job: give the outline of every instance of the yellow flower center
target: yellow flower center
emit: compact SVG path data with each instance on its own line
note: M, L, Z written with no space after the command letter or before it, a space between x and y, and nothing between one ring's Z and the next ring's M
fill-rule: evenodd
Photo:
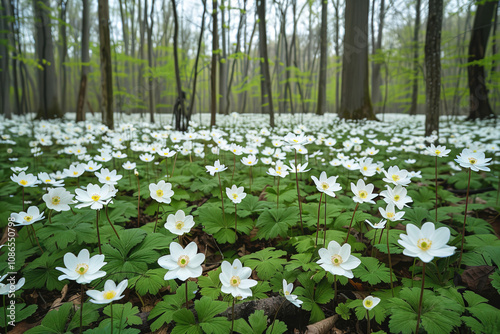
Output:
M321 187L322 185L323 190L327 190L329 188L329 184L325 182L322 182Z
M51 179L46 179L45 182L48 183L52 181Z
M181 256L180 256L177 262L178 265L183 268L187 266L189 262L189 257L187 255L183 255Z
M89 267L87 264L83 263L84 264L78 264L76 270L75 270L78 274L83 275L88 271Z
M60 202L60 197L58 196L54 196L52 199L52 204L55 205L59 204Z
M28 215L24 217L24 219L26 222L30 222L33 218L33 216L30 216Z
M422 238L417 241L417 245L421 250L425 251L429 250L432 244L432 241L426 238Z
M289 291L285 291L284 294L286 295L290 295L290 292Z
M106 181L110 181L111 178L108 176L104 179L108 180Z
M437 155L441 154L441 151L439 150L435 150L435 154Z
M235 201L238 197L238 194L234 193L232 196L234 200L235 198Z
M238 277L240 276L232 276L230 280L230 284L231 286L236 287L240 285L241 281L242 280Z
M113 299L116 295L116 292L112 290L108 291L105 291L103 295L104 299L109 300Z
M21 179L20 184L24 186L25 184L26 186L28 182L26 180L22 180Z
M89 170L93 170L93 167L88 167Z
M367 198L367 194L368 195L367 191L363 190L362 190L360 191L359 192L359 197L363 199Z
M176 229L181 230L184 226L184 222L182 221L177 221L175 224Z
M159 189L156 191L156 195L159 197L162 197L164 194L163 190Z
M364 301L364 305L367 309L368 308L372 307L373 303L373 301L369 299Z
M393 181L397 181L401 179L400 178L399 175L395 174L393 175L392 176Z
M331 261L334 266L338 266L343 263L343 260L341 256L337 254L338 255L335 255L331 257Z
M100 198L102 196L95 194L91 196L91 199L96 202L97 202Z
M73 175L77 175L78 173L79 172L75 171L74 170Z
M395 201L399 201L400 199L400 195L395 195L394 198Z
M216 172L219 168L215 167Z
M251 165L253 163L250 161L248 161L248 164Z
M473 158L468 158L469 162L472 164L476 164L477 163L477 159Z

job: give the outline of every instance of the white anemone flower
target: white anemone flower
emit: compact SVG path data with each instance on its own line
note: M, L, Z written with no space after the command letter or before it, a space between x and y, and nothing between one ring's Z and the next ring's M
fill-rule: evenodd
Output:
M207 170L207 172L209 172L211 176L214 176L215 174L226 170L228 168L224 166L226 165L220 164L220 160L216 160L214 164L214 166L205 166Z
M63 188L48 188L48 193L43 195L42 198L46 204L48 209L52 209L58 212L70 210L69 204L74 203L73 199L73 195L68 191Z
M380 303L381 299L377 297L369 296L367 296L363 301L363 305L365 308L368 311L372 309Z
M73 280L80 284L85 284L90 283L94 280L102 277L106 275L106 272L99 270L108 262L104 262L104 255L95 255L91 258L88 249L82 249L77 256L69 252L64 255L64 264L67 268L57 267L55 268L65 274L58 276L58 280L68 279Z
M461 167L465 168L469 168L473 171L490 171L490 168L486 166L490 165L491 158L486 158L484 152L478 151L476 152L472 150L466 148L459 154L455 160Z
M236 258L232 264L227 261L223 261L221 265L222 272L219 274L219 278L222 284L221 291L224 293L231 294L234 298L238 298L244 299L252 296L252 292L251 287L257 285L258 281L249 278L252 272L251 268L247 267L243 267L241 261Z
M387 185L386 186L387 190L381 191L380 195L384 197L384 201L387 203L393 203L401 211L403 207L408 206L407 203L412 203L412 198L407 195L407 189L400 185L397 185L394 189Z
M22 211L18 213L11 213L11 217L17 225L15 226L25 226L30 225L45 218L42 210L41 214L37 206L30 206L27 210L26 212Z
M232 202L236 204L241 203L241 201L245 198L247 194L244 191L244 187L238 187L235 185L234 184L231 188L227 188L226 186L226 193L228 197Z
M374 187L374 185L370 183L371 184L365 184L365 182L361 179L357 180L357 184L351 183L351 190L354 194L353 201L357 203L368 203L374 204L376 203L372 200L378 195L373 193Z
M127 287L128 283L127 278L117 285L111 280L107 280L104 285L104 290L102 291L94 290L90 290L85 293L90 297L91 297L90 302L97 304L107 304L117 300L123 299L124 295L121 295Z
M116 193L116 189L111 185L106 184L101 187L91 183L87 185L86 190L79 189L75 189L76 196L75 199L82 203L75 206L77 208L89 207L94 210L99 210L103 208L103 206L109 204L113 197Z
M283 279L283 291L285 298L295 306L300 308L302 303L304 302L299 299L298 299L297 295L292 294L293 288L293 283L289 283L289 285L285 279Z
M320 258L317 262L322 268L334 275L339 275L344 276L348 278L354 278L352 270L359 266L361 260L356 257L351 255L351 248L350 244L345 243L342 247L338 242L334 241L330 241L327 248L321 248L318 252Z
M205 259L205 255L202 253L197 253L198 248L195 242L190 242L184 249L178 242L172 242L169 247L170 251L170 255L161 256L158 260L158 264L163 268L168 270L164 277L164 280L177 279L185 281L189 278L196 278L201 276L203 270L201 265Z
M167 218L166 222L164 225L165 228L172 233L178 235L183 235L184 233L188 233L195 224L192 215L185 215L184 210L179 210L174 214L170 214Z
M100 171L102 172L95 172L95 174L98 178L99 182L103 184L114 185L116 185L118 182L123 176L121 175L117 175L117 171L116 170L110 171L106 168L105 168Z
M448 227L441 227L436 230L433 222L426 222L421 229L412 224L408 224L406 227L407 234L401 234L398 243L405 248L402 253L407 256L420 258L423 262L428 263L432 261L434 257L448 257L454 254L456 247L447 245L451 235Z
M332 197L335 197L335 193L333 192L341 190L342 188L339 183L336 182L338 176L335 176L327 177L326 172L323 171L320 175L319 180L316 176L311 176L311 177L314 182L316 186L318 191L326 194Z
M171 202L171 198L174 194L171 183L168 183L163 180L162 180L157 183L158 184L152 183L149 185L150 195L154 200L160 203L164 203L168 204Z

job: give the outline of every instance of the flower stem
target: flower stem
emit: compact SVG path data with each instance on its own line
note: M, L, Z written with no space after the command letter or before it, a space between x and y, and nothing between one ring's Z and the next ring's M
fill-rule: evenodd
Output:
M168 180L168 158L165 158L165 169L166 177Z
M141 227L140 226L140 184L139 177L137 174L136 178L137 177L138 190L138 194L137 211L138 212L137 219L137 228Z
M278 308L276 312L275 313L274 318L272 324L270 333L273 333L273 330L277 316L279 311L285 302L286 300L286 298L285 298Z
M237 239L237 205L235 202L235 242Z
M234 331L234 323L235 317L234 313L235 303L235 298L233 295L232 307L232 311L231 315L232 319L231 327L231 331L230 333L232 334Z
M41 252L43 254L44 252L40 245L39 241L37 237L36 232L33 226L34 225L30 225L31 229L33 233L33 235Z
M25 211L25 190L23 186L22 188L22 203L23 211Z
M317 246L319 230L320 212L322 199L323 193L324 192L321 192L319 201L318 208L317 228L316 233L315 246Z
M51 225L52 223L51 219L52 213L52 209L49 209L48 216L48 220Z
M277 188L277 210L279 207L279 192L280 178L282 177L278 177Z
M438 215L437 211L438 203L438 180L437 161L437 156L436 154L435 161L435 222L437 225L438 219Z
M348 228L346 238L344 242L345 243L347 243L349 235L350 235L350 229L351 229L355 214L358 208L359 204L360 203L356 203L356 207L355 208L351 219L350 224Z
M3 297L4 313L4 323L5 333L7 334L8 332L8 328L7 313L6 296L6 294L4 294Z
M170 176L171 179L173 177L176 164L177 157L178 153L176 152L174 159L174 161L171 175Z
M302 215L302 205L300 197L300 191L298 179L297 159L297 152L295 148L295 168L296 184L298 199L299 211L300 223L301 231L302 235L304 233Z
M371 252L370 256L373 257L375 242L376 238L377 230L376 228L375 230L373 239Z
M251 193L253 177L252 172L252 166L250 166L249 171L250 182L249 193Z
M367 314L367 334L370 334L371 333L370 324L370 319L369 310L366 310Z
M158 221L158 217L159 213L160 204L158 201L158 206L156 212L156 217L155 224L154 228L153 233L156 233L156 230Z
M188 295L188 281L185 281L185 291L186 309L188 309L188 302L189 304Z
M459 269L461 264L463 251L464 246L465 230L466 223L467 219L467 215L468 201L470 188L471 170L469 167L468 182L466 196L465 210L464 215L464 221L462 231L461 248L459 260L458 265L458 267Z
M99 224L99 215L100 211L98 210L96 210L96 220L97 236L98 240L99 254L102 254L101 243L100 239Z
M223 216L224 222L225 220L225 215L224 204L223 200L224 200L223 194L221 181L220 177L220 173L217 173L219 182L220 193L221 195L221 200Z
M392 266L391 255L389 245L389 234L390 224L391 223L387 222L387 246L388 258L390 270L390 282L392 297L394 297L393 278L393 271Z
M423 297L424 288L425 280L425 274L426 264L427 263L423 262L422 277L422 282L420 296L418 308L417 319L417 321L415 333L418 333L419 328L420 324L421 312Z
M116 230L109 217L108 212L108 207L106 204L105 209L105 213L106 217L114 232L118 239L120 239L120 238Z
M111 334L113 334L113 311L112 304L113 304L111 301L110 305L111 321Z
M81 334L83 329L83 314L84 296L84 286L85 285L81 284L80 299L80 304L81 302L80 309L80 328L79 333Z
M323 240L323 244L326 248L326 239L327 221L327 196L325 193L324 202L324 231Z
M334 303L334 308L336 307L337 301L338 288L337 287L337 275L334 275L334 301L333 299Z
M231 183L233 182L235 170L236 168L236 154L233 154L233 170L232 172Z

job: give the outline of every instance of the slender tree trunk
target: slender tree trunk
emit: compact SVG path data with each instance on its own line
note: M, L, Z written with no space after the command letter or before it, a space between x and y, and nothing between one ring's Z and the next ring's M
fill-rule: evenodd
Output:
M491 1L479 2L477 8L474 20L472 33L469 46L468 61L470 63L479 61L484 59L493 18L495 12L497 7L498 1ZM486 86L486 82L484 66L475 63L468 66L468 77L470 96L470 109L468 118L469 120L489 118L495 116L488 100L488 90Z
M419 54L419 41L420 19L420 14L421 0L416 0L416 16L414 29L413 46L414 53L413 56L413 68L412 89L411 106L409 111L410 115L417 115L418 97L418 86L419 60L418 62Z
M102 99L101 104L102 122L111 129L114 129L113 110L113 91L112 74L111 51L110 39L109 20L109 9L108 0L98 0L99 33L100 45L100 58L101 80L101 87Z
M198 64L201 51L204 31L205 24L206 4L206 0L202 0L203 6L203 10L201 28L199 37L198 42L198 48L195 61L194 69L194 73L193 86L189 108L186 116L188 123L194 111L195 107L196 90L198 71Z
M319 77L318 88L317 107L316 114L323 115L327 110L326 97L327 75L327 62L328 58L327 47L328 43L327 38L327 26L328 4L327 0L321 0L322 7L321 14L321 23L320 44L321 42L320 51L320 56Z
M182 90L182 85L180 75L179 63L178 54L178 43L179 25L176 7L175 0L172 0L173 13L174 21L174 38L173 42L174 62L175 69L176 81L178 100L180 103L180 107L181 115L177 115L177 120L176 118L177 123L180 123L180 118L185 116L184 94ZM178 130L186 130L183 123L180 127L176 126Z
M21 48L20 24L19 11L19 3L17 3L17 9L15 6L13 1L11 1L10 6L11 12L13 19L11 22L11 31L16 33L12 35L10 41L13 47L12 64L13 75L14 93L15 110L16 114L20 115L28 111L22 109L22 103L19 95L18 76L18 62L21 67L20 75L21 79L21 84L23 91L23 100L25 100L25 96L27 93L27 89L25 89L22 69L24 68L26 74L26 66L24 62L19 62L17 58L22 55ZM33 92L37 95L36 91L34 89ZM6 9L8 7L7 2L6 4ZM17 52L16 49L16 43L17 45ZM36 40L35 42L35 48L36 46Z
M264 60L260 62L264 91L261 91L261 97L262 109L263 113L268 113L270 117L270 126L273 127L275 126L274 119L274 114L272 93L271 82L271 78L269 70L269 61L267 47L266 16L266 5L265 0L256 0L257 8L257 13L259 21L258 25L259 27L259 42L260 56Z
M39 64L41 68L37 70L38 78L38 87L40 91L40 99L38 108L37 119L61 118L63 114L60 108L57 83L57 78L55 68L54 49L51 28L49 12L50 5L48 0L33 0L34 5L36 38L35 39L35 47L37 56L40 61Z
M87 76L89 69L88 63L90 62L89 47L89 35L90 31L89 18L90 7L89 0L83 0L82 25L81 57L82 64L81 71L81 77L78 97L76 117L76 121L84 121L86 120L84 109L86 96L87 86Z
M217 91L217 72L218 56L219 52L218 39L217 7L217 0L212 0L213 5L212 20L213 25L212 46L211 76L211 110L210 108L211 116L211 122L210 124L212 127L216 125Z
M443 10L443 0L434 0L429 2L429 9L426 33L425 50L426 87L426 108L425 135L429 137L435 130L438 135L439 133L440 95L441 89L441 64L440 60L441 48L441 37Z
M377 59L372 62L372 73L371 80L372 86L372 102L377 103L381 101L381 93L380 89L381 81L381 77L380 73L383 62ZM373 49L372 53L375 59L377 54L381 52L382 45L383 31L385 20L385 1L381 0L380 7L379 20L379 24L378 28L377 37L373 45ZM372 11L374 12L375 7ZM373 38L375 39L374 33Z
M248 74L250 66L250 56L252 47L253 37L254 37L257 26L257 22L255 19L255 21L252 32L249 42L248 47L244 61L243 80L245 85L247 85L250 81L248 77ZM244 112L245 114L247 103L247 101L248 91L246 90L243 91L243 96L241 99L242 102L240 107L239 108L243 114Z
M154 86L153 65L153 44L152 40L153 28L154 21L153 16L155 0L152 0L150 13L149 20L149 25L146 21L147 30L148 36L147 34L148 44L148 65L149 69L148 88L150 122L152 123L156 122L154 117L155 113L154 90Z
M59 75L62 77L60 82L62 110L65 111L67 104L67 70L64 64L67 56L67 40L66 21L66 17L68 1L66 0L60 0L60 14L59 18L61 22L59 24L59 39L60 37L59 46Z
M338 66L340 67L341 58L340 51L340 24L339 5L338 0L332 0L333 5L335 10L335 52L337 60ZM341 72L336 68L335 81L335 112L338 113L340 112L339 106L340 102L340 78Z
M340 117L346 119L375 119L370 98L368 68L368 24L369 0L350 0L346 1L345 16L345 28L344 47L342 71L342 92L340 112Z
M220 8L221 12L221 35L222 43L221 47L222 51L219 63L219 113L223 115L226 111L227 78L228 74L227 67L227 43L226 39L227 35L225 21L225 5L224 0L221 0L221 4Z
M9 59L9 43L0 43L0 108L2 113L7 119L11 119L10 91L10 82ZM9 10L9 6L5 5L6 0L2 0L0 4L0 40L9 41L12 39L9 36L9 31L9 27L7 19L10 15Z

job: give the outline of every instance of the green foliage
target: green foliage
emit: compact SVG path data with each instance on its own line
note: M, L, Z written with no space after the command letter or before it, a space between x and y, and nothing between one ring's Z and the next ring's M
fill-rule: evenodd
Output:
M14 323L18 323L24 320L32 315L37 309L39 305L30 305L28 306L24 303L17 303L13 305L15 317ZM11 305L9 305L5 311L5 306L0 308L0 327L4 328L5 324L5 319L4 315L7 314L7 320L8 324L12 319L8 316L11 314Z
M365 282L367 282L371 285L375 285L382 282L385 283L390 283L390 270L382 263L375 258L369 257L361 257L362 264L353 270L353 274L360 279Z
M286 255L285 251L276 250L272 247L268 247L260 251L249 254L242 257L241 260L244 265L249 267L256 271L260 279L267 281L277 273L282 271L284 265L287 261L282 257Z
M235 323L235 331L236 331L242 334L281 334L287 331L287 326L282 322L276 319L268 328L268 317L265 315L263 310L257 310L248 317L248 322L243 319L238 319Z
M284 238L287 234L288 229L293 226L295 226L298 221L298 214L299 216L298 208L294 207L287 208L271 209L262 213L259 217L257 221L256 226L260 229L257 233L257 239L264 239L268 240L277 237L278 235Z
M63 288L67 281L59 281L58 278L63 273L55 268L58 267L64 267L62 259L66 251L59 251L54 253L45 252L39 257L35 259L23 269L24 276L26 280L25 287L39 289L44 287L51 291L54 290L60 290Z
M334 290L330 282L325 278L323 279L316 285L314 281L305 276L299 276L299 280L302 285L298 287L293 292L300 297L298 298L303 301L302 307L304 310L311 311L310 322L313 323L321 320L325 318L324 313L319 304L325 304L334 298Z
M197 211L200 221L203 223L205 232L213 235L217 242L222 243L234 243L236 239L234 228L235 228L235 222L234 215L225 214L225 217L221 215L221 208L216 204L206 205L199 208ZM237 219L237 231L244 234L248 234L253 228L253 221L249 218Z

